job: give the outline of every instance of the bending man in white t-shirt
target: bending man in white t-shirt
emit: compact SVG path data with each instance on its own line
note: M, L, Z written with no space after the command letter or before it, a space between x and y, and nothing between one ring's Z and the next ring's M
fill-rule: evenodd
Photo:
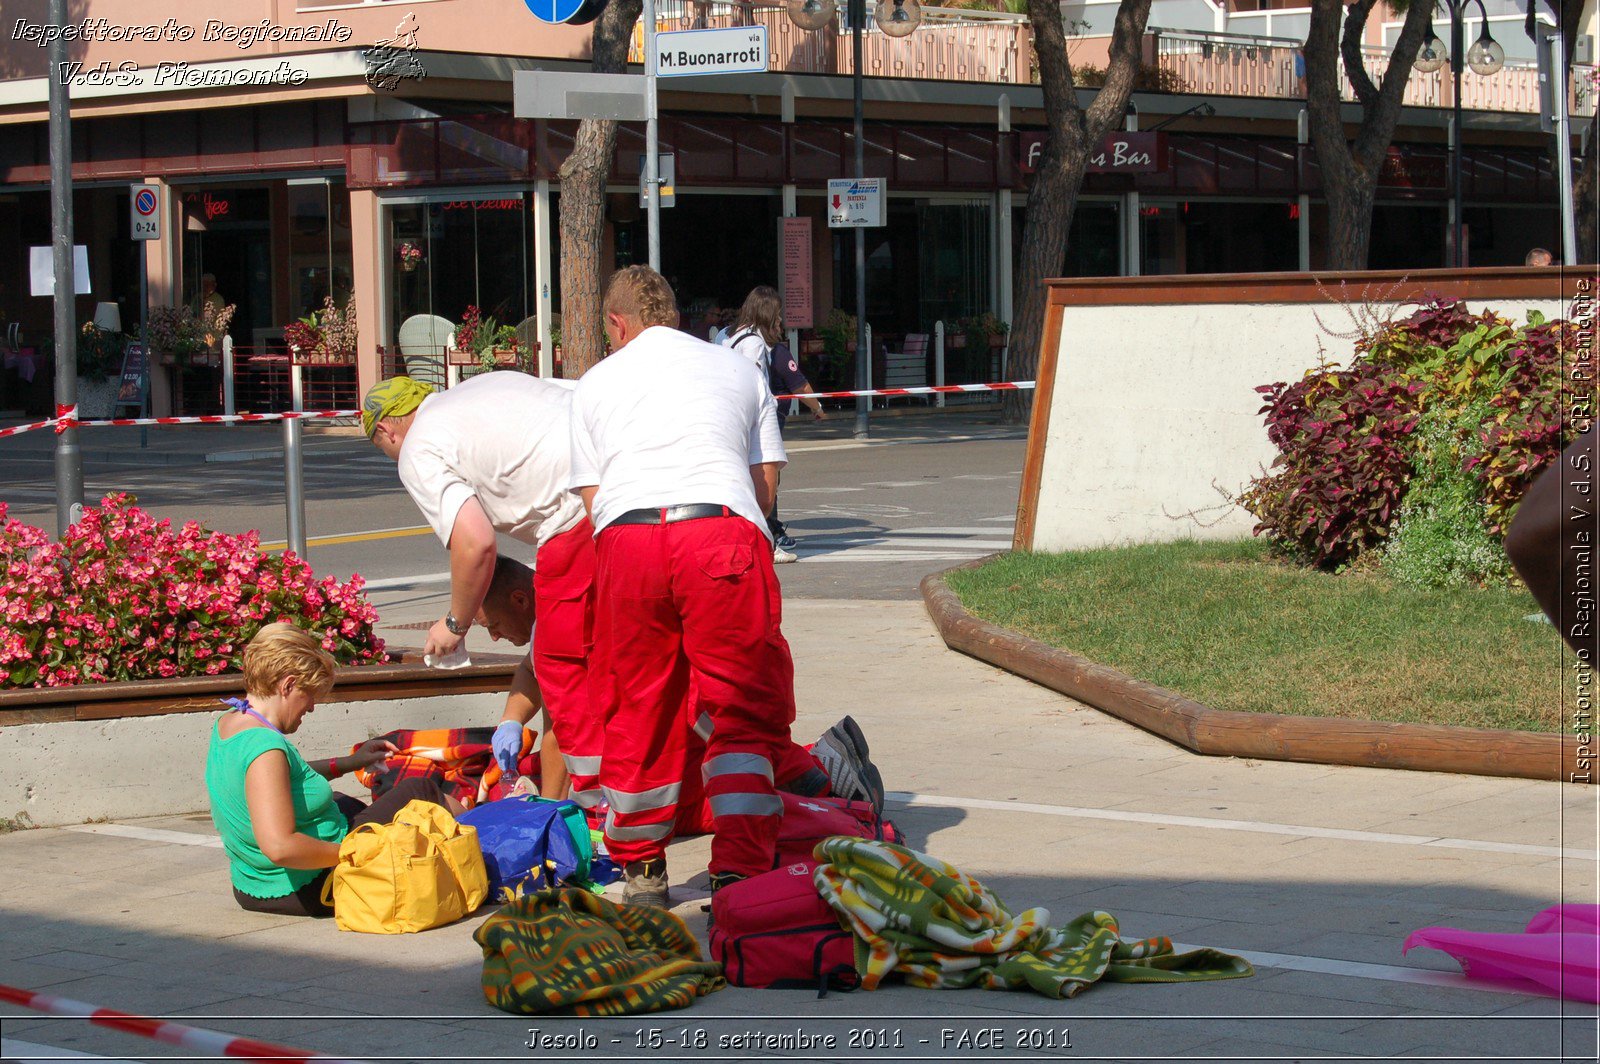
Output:
M450 611L428 631L425 653L442 656L455 652L479 613L495 572L497 531L536 547L533 604L538 617L532 654L518 666L502 721L494 735L495 758L503 768L516 765L523 729L542 702L550 721L541 755L540 793L551 798L566 798L569 773L572 799L587 808L598 804L603 727L591 688L589 658L593 642L594 541L591 526L579 501L568 491L572 382L539 378L516 372L493 372L475 377L443 393L403 376L383 381L367 392L362 426L381 452L397 460L402 483L451 555Z

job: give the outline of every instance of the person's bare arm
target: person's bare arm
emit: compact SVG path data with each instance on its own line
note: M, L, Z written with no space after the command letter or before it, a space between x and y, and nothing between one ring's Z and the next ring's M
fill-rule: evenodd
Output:
M252 829L261 852L278 867L294 869L320 869L334 866L338 862L339 844L316 839L295 830L295 819L287 756L281 750L273 749L255 758L246 771L245 794Z
M560 800L567 798L570 786L569 776L556 738L550 724L548 712L543 713L540 755L540 795L546 799Z
M819 399L815 398L815 389L808 383L799 388L798 393L801 402L809 408L815 420L826 420L826 414Z
M761 514L770 513L775 503L780 471L784 463L773 463L754 464L750 469L757 503Z
M598 489L597 486L588 486L577 489L584 506L586 515L592 522L593 516L593 503Z
M497 550L494 530L480 503L474 498L463 504L455 518L450 538L451 582L450 614L460 623L467 623L477 617L493 576ZM463 637L450 632L441 618L429 631L423 652L437 656L448 655L456 650Z

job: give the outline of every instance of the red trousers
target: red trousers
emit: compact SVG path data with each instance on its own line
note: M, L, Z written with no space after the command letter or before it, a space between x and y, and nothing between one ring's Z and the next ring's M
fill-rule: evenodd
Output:
M587 809L601 800L599 779L604 740L604 693L596 688L590 660L594 644L594 588L596 556L592 525L586 517L577 526L549 540L537 552L534 580L535 623L532 658L533 668L571 783L571 799Z
M791 750L789 727L794 718L792 655L781 633L781 597L766 536L743 517L728 516L656 525L612 525L599 535L595 631L611 685L600 783L610 808L606 824L607 851L620 863L661 857L674 829L683 788L690 723L686 710L692 689L694 706L711 724L703 770L705 795L715 822L710 871L755 874L771 868L781 806L774 787L775 767Z

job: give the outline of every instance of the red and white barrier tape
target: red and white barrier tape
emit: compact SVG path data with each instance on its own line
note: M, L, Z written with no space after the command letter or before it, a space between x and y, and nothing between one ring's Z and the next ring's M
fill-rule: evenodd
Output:
M361 410L334 410L257 414L211 415L151 418L125 418L78 420L76 406L58 409L57 417L41 422L0 429L0 438L51 428L58 432L74 427L129 426L152 426L265 422L293 419L331 419L360 417ZM1029 390L1035 387L1035 381L1004 382L808 393L809 397L819 399L838 399L868 397L896 397L976 392ZM774 397L780 401L805 397L797 394L784 394Z
M330 1057L243 1037L205 1030L167 1021L124 1013L61 997L28 991L0 984L0 999L37 1011L59 1016L83 1018L96 1025L133 1034L190 1050L206 1056L259 1061L294 1062L320 1062L324 1064L362 1064L362 1062Z
M973 392L1031 390L1036 386L1034 381L988 383L896 388L799 394L786 394L774 396L779 400L811 397L818 399L862 397L890 397Z
M0 438L53 427L58 433L70 427L181 425L279 421L295 419L327 419L360 417L361 410L339 410L292 412L264 414L208 415L149 418L122 418L87 420L78 420L75 407L49 420L0 430Z

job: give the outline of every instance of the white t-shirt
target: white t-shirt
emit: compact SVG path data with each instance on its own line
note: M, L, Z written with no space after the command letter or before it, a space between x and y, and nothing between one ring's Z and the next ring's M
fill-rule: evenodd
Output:
M770 375L771 349L757 331L749 329L728 332L719 343L724 346L736 351L756 364L764 375Z
M397 458L400 478L426 520L447 547L460 506L476 496L494 529L537 547L575 526L583 516L582 502L566 490L570 476L570 415L574 381L536 378L513 370L479 375L423 400Z
M573 395L571 488L598 486L592 519L597 532L623 513L635 509L699 503L723 504L770 534L755 498L750 466L786 462L772 395L764 376L746 357L672 329L653 326L585 373Z

